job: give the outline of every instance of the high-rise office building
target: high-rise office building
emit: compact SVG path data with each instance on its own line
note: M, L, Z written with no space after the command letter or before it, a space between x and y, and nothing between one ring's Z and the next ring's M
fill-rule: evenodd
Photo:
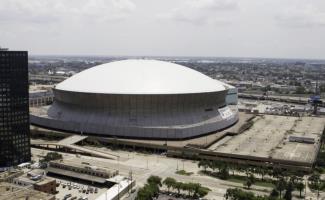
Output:
M31 156L30 149L29 113L28 96L28 51L10 51L0 48L0 169L1 169L17 165L23 162L30 161Z

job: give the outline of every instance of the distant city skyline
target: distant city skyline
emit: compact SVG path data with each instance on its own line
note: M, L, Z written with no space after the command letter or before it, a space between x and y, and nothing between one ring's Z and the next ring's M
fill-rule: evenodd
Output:
M320 0L180 0L176 1L168 0L163 1L135 0L62 0L52 1L32 0L28 1L20 0L1 0L0 5L0 46L15 50L25 49L29 51L31 55L88 55L111 56L153 56L194 57L235 57L270 58L325 59L325 2Z

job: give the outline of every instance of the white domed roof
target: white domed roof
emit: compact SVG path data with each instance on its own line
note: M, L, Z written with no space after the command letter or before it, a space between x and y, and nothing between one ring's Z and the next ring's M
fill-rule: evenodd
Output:
M181 65L168 62L153 60L122 60L96 66L81 72L58 84L55 89L61 90L78 92L93 93L118 94L177 94L196 93L213 92L225 90L225 87L221 84L217 84L215 80L201 73Z

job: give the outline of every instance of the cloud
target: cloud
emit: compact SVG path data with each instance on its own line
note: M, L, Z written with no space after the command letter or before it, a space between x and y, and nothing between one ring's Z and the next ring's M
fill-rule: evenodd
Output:
M280 13L275 16L275 20L277 23L279 25L287 27L299 28L324 27L325 27L325 12L319 11L316 7L312 5L307 5L309 6L299 7L291 7L284 10Z
M44 23L49 23L61 21L86 20L92 21L109 20L118 20L123 19L130 15L136 8L135 4L130 0L54 0L17 0L0 0L0 22L15 22Z
M209 24L214 24L225 25L230 23L230 20L226 17L221 14L229 11L233 11L239 8L238 2L234 0L188 0L181 6L177 8L173 9L169 12L157 15L158 19L165 19L183 22L191 23L196 25Z

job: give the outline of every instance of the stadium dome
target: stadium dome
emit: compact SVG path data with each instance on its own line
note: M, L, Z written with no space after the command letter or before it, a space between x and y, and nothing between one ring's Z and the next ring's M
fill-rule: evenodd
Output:
M233 110L228 107L225 100L228 91L222 82L218 82L211 78L187 67L172 63L153 60L122 60L100 65L83 71L58 84L53 90L55 98L54 103L47 108L46 113L38 116L31 115L32 124L53 129L86 134L90 134L114 137L154 139L168 139L175 140L196 137L218 131L233 125L239 120L237 110Z
M57 85L55 89L69 91L91 93L114 94L176 94L193 93L214 92L226 90L222 84L216 84L215 80L192 69L173 63L154 60L123 60L100 65L86 70L77 74Z

